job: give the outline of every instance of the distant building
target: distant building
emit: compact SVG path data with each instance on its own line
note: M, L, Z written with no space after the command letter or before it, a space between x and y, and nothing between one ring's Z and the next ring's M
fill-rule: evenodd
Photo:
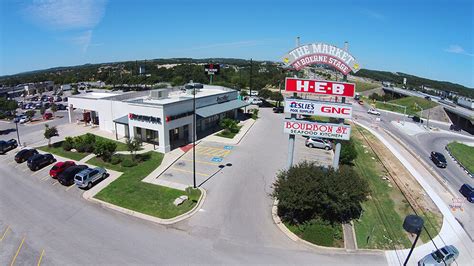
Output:
M470 98L466 97L459 97L457 100L458 105L468 108L472 110L474 110L474 100Z

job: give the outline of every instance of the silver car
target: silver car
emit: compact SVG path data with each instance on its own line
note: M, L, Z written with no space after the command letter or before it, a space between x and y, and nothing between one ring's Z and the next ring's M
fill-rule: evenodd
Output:
M314 148L319 148L327 150L331 150L332 148L332 146L330 142L323 139L314 137L311 137L306 139L305 144L307 147Z
M105 169L101 167L97 167L95 168L90 168L83 170L75 175L74 180L75 184L80 188L86 188L90 189L92 187L93 183L101 179L103 179L107 177L107 173Z
M418 263L419 266L424 265L450 265L457 259L459 255L459 251L452 245L448 245L441 248L435 251L421 259Z

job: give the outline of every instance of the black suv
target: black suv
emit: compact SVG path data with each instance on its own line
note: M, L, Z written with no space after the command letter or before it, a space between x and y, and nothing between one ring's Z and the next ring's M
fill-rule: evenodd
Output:
M452 124L450 126L450 130L457 131L461 131L461 129L458 125Z
M442 154L438 152L433 152L435 151L431 152L431 159L435 164L437 166L442 168L446 168L447 167L447 163L446 159L443 154Z
M413 116L412 119L414 122L419 123L423 123L423 120L418 116Z
M85 165L75 165L77 166L73 166L69 167L65 170L59 174L58 174L57 178L58 182L62 184L62 185L69 186L73 184L74 184L74 176L81 171L86 169L89 167Z
M0 154L2 154L6 153L6 152L18 147L18 144L16 140L15 139L11 139L7 141L0 140Z
M14 158L17 163L22 163L27 160L32 156L39 153L38 152L36 149L24 149L22 150L21 150L16 154Z
M43 167L56 161L52 154L35 154L28 159L27 164L30 169L31 170L35 171Z

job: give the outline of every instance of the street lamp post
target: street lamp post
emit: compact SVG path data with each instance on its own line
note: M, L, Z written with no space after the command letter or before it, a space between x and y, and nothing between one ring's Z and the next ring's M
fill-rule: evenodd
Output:
M196 92L196 88L193 84L193 188L196 188L196 172L195 155L195 151L196 133L196 96L195 98Z
M404 263L404 266L406 266L411 255L421 234L424 222L423 218L419 216L415 215L407 215L405 219L403 224L403 228L408 232L412 234L416 234L416 237L414 241L407 257Z
M21 146L20 138L19 135L18 126L18 122L15 122L16 127L16 131L17 135L18 145Z

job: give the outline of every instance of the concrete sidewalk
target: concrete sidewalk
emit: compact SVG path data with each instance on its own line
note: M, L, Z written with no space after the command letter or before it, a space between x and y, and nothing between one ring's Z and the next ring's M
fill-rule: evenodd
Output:
M256 120L250 118L238 124L242 127L237 135L231 139L217 136L216 134L222 131L222 130L214 134L208 136L202 139L202 141L215 142L226 144L235 145L237 145L247 133L249 131L256 121Z
M470 265L474 259L472 252L474 250L473 244L469 237L456 219L447 205L441 197L448 199L452 199L451 192L446 190L443 186L434 181L435 179L413 156L385 133L381 131L377 131L358 122L353 121L369 131L382 142L407 169L415 178L435 204L443 215L443 222L442 227L439 233L433 240L436 246L431 242L416 247L410 260L410 265L415 265L418 260L430 253L437 248L447 245L455 245L461 254L457 260L458 265ZM404 249L402 250L394 250L385 252L386 257L389 265L399 265L403 263L410 249Z

